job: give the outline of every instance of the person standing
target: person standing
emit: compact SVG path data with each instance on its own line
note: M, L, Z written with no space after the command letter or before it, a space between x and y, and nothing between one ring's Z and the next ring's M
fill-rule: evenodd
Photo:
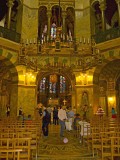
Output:
M23 113L22 108L21 106L19 109L19 116L22 116Z
M65 110L65 106L62 106L58 112L58 115L60 127L60 137L64 137L65 121L67 119L67 115Z
M113 106L111 111L112 115L112 118L116 118L116 112L114 107Z
M57 107L54 107L53 112L53 124L57 125L56 124L58 125L58 111Z
M51 120L52 108L49 106L48 105L47 111L49 112L50 118L50 123L51 125Z
M46 138L48 135L48 128L50 121L50 116L49 112L48 112L46 107L44 105L43 109L44 107L42 118L42 128L43 134Z
M70 107L67 115L68 116L68 120L70 123L70 129L68 130L72 130L73 128L73 123L75 114L73 110L72 111L72 107Z

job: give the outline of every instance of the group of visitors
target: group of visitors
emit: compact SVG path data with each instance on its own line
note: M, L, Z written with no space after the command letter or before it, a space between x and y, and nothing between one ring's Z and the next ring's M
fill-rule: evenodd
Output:
M70 131L71 130L73 129L73 123L75 115L74 110L73 112L72 107L70 107L66 109L66 106L62 106L59 108L58 106L54 106L53 110L50 106L47 107L39 105L38 106L38 111L42 120L42 128L43 134L44 136L48 136L48 128L49 124L60 125L60 136L63 137L64 135L64 130L65 128Z
M81 130L80 134L81 136L81 140L79 141L82 141L82 138L84 127L82 126L89 125L91 124L86 120L86 116L80 117L80 114L77 113L77 115L70 105L69 109L68 107L67 109L65 105L58 107L59 106L54 106L52 109L50 106L46 107L41 104L38 104L37 109L40 116L40 119L42 119L42 132L45 138L46 137L47 137L49 133L49 124L58 125L60 125L60 137L64 137L64 133L65 129L69 131L73 130L77 130L77 126L79 125L81 126ZM28 115L28 116L26 119L24 114L21 107L19 110L19 117L22 117L23 121L26 120L31 120L31 115ZM105 114L105 113L101 106L100 106L95 114L101 116ZM115 108L112 108L111 112L112 114L112 118L116 118L116 113Z

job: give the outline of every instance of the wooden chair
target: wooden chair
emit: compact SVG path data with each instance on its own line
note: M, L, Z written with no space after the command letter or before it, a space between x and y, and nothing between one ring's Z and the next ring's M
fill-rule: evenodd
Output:
M17 155L16 159L17 157L17 160L21 159L20 158L20 152L22 152L22 149L0 149L0 160L2 158L6 158L6 160L9 160L11 156L9 155L12 153L12 155ZM13 158L15 160L15 156L12 156L12 160ZM4 156L3 157L3 155L4 155ZM6 155L6 156L5 157L5 155Z
M26 160L30 160L31 156L30 158L31 153L30 155L30 150L31 138L14 138L14 149L22 149L22 151L21 151L19 156L20 158L20 160L25 159ZM16 155L15 155L16 157L18 156Z
M118 137L113 137L109 138L111 139L111 159L114 160L115 156L116 157L118 158L118 156L120 160L120 136Z
M111 142L110 137L105 137L107 138L101 138L101 154L102 160L104 160L104 158L107 158L111 156Z
M92 131L92 153L94 158L95 154L96 153L97 153L97 156L98 154L101 149L101 139L100 132L93 132L93 129ZM96 151L96 152L95 152L95 151Z

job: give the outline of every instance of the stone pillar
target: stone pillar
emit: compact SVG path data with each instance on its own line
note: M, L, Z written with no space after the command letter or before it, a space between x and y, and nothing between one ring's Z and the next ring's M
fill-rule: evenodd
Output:
M13 5L13 0L8 0L7 7L8 5L8 10L7 23L7 28L10 29L11 16L11 13Z
M75 14L74 27L74 32L73 30L74 34L74 40L76 40L76 31L77 21L77 17L76 19L77 15L77 11L75 9Z
M120 0L116 0L116 2L118 6L118 14L119 18L118 16L119 20L118 18L118 24L120 27Z
M52 13L51 15L51 10L49 10L47 11L48 21L48 27L47 34L50 41L50 34L51 24L50 23L51 17Z
M106 29L105 17L104 12L106 8L106 6L105 2L101 2L100 4L100 8L102 16L102 31L105 31Z
M62 11L63 25L62 23L63 27L63 34L67 35L66 34L66 30L65 21L66 15L66 11Z

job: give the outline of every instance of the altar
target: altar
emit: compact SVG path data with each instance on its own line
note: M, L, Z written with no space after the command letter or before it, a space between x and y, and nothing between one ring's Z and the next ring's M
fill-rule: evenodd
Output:
M48 105L53 105L51 106L59 105L59 99L55 98L53 99L49 99L48 101Z

